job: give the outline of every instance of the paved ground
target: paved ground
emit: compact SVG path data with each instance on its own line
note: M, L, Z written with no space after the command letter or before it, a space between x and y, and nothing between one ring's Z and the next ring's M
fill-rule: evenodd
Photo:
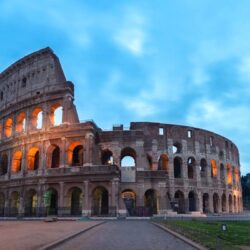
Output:
M87 228L96 224L101 223L94 221L60 221L54 222L32 221L0 221L0 249L7 250L34 250L47 244L53 241L57 240L82 229Z
M63 250L67 250L72 249L76 250L80 249L87 250L164 250L168 249L179 250L188 250L195 249L185 243L146 221L111 221L113 222L108 222L90 230L63 244L53 249Z

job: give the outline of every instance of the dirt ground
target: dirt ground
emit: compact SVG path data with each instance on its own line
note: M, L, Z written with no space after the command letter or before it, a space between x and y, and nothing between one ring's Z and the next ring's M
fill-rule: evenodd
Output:
M92 226L96 224L101 223L96 221L59 221L55 222L33 221L0 221L0 250L33 250L37 249L52 242L60 239L64 237L73 233Z

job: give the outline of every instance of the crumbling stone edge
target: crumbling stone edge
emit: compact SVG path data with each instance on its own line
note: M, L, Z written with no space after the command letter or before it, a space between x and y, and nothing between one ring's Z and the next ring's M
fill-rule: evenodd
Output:
M180 234L160 224L155 222L151 222L152 224L169 233L175 237L183 241L193 247L199 250L207 250L209 249L205 247L195 242L194 242Z
M39 248L39 250L50 250L67 241L79 235L92 229L105 223L106 223L106 221L102 221L99 223L94 225L87 228L81 230L75 233L73 233L64 237L59 239Z

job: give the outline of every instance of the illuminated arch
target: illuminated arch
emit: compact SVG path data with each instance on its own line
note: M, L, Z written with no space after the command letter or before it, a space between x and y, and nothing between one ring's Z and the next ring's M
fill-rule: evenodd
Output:
M218 171L217 167L216 160L212 159L211 162L211 177L217 177L217 173Z
M7 138L8 136L8 138L12 135L13 127L13 120L10 118L8 118L5 123L5 134Z
M231 167L229 163L227 165L227 184L232 184L232 178Z
M168 154L162 154L159 159L158 164L158 170L163 170L168 171L169 165L169 159L167 155Z
M30 148L28 152L28 156L27 158L28 162L27 166L28 170L37 170L39 167L39 149L37 147L34 147Z
M83 165L83 148L82 144L78 141L71 143L69 147L68 148L68 164L72 166L79 166Z
M61 104L57 103L56 103L51 106L50 111L49 118L52 126L57 126L61 124L62 124L62 113L63 113Z
M41 129L43 125L42 123L43 117L43 112L42 108L38 107L34 108L36 109L33 109L31 117L31 121L34 128L39 129Z
M11 169L13 173L16 173L20 171L21 170L22 160L22 152L20 151L16 151L13 156L12 160L12 164Z
M24 112L20 112L17 117L16 122L16 132L20 133L24 131L25 131L26 123L26 116Z
M50 168L59 168L60 164L60 149L58 145L54 144L50 145L47 151L47 167Z

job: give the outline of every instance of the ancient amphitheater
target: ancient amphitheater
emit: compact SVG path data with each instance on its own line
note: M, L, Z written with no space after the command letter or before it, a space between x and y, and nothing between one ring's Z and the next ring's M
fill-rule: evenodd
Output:
M56 214L60 216L114 216L118 215L137 216L150 216L154 214L191 213L237 213L242 211L239 152L235 144L227 138L205 130L191 127L158 123L132 122L129 129L124 129L122 125L115 126L109 131L104 131L92 121L80 122L74 103L74 85L66 79L59 61L57 57L50 48L45 48L22 58L0 74L0 216L43 216L47 214ZM55 115L61 112L61 122L55 119Z

